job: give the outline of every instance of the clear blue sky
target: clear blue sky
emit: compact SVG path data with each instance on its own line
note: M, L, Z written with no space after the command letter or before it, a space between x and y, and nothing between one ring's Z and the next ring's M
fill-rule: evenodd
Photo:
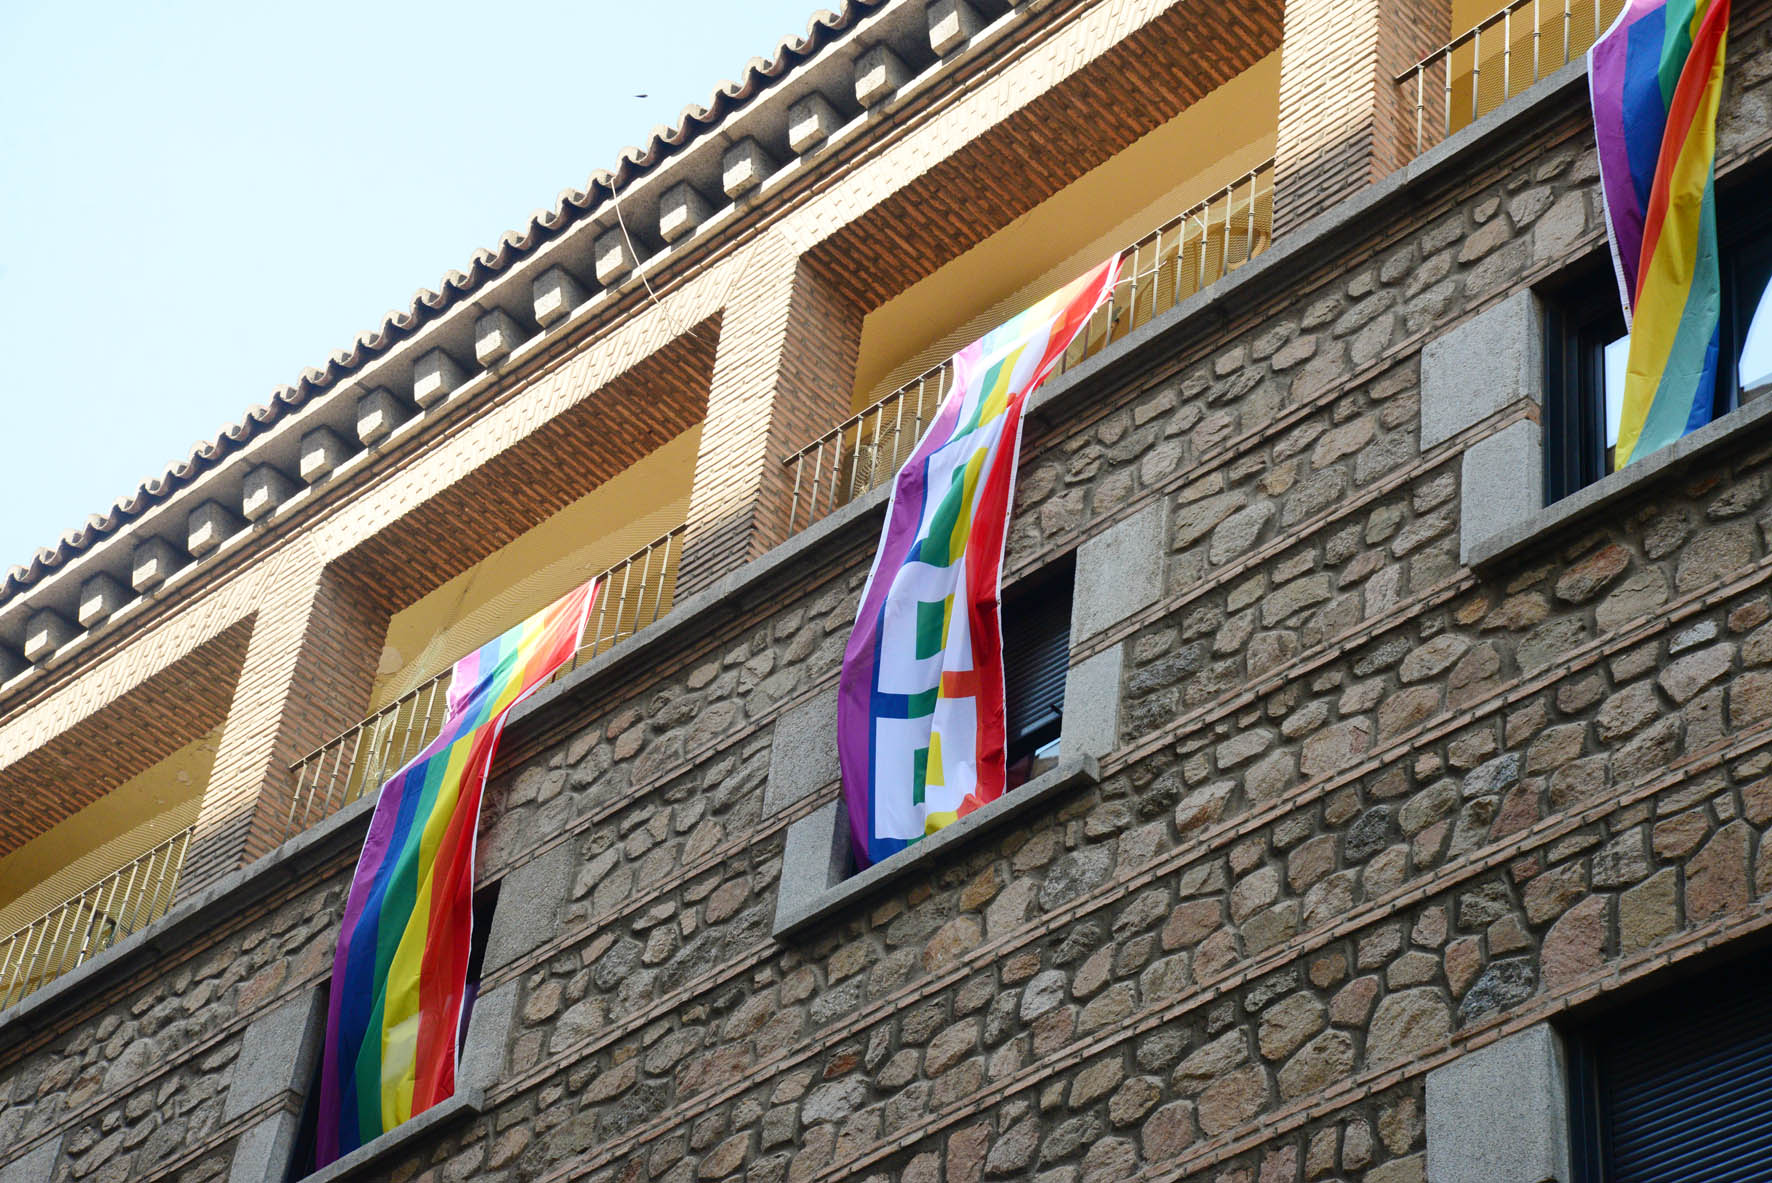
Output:
M552 5L309 1L300 4L152 3L37 4L0 0L0 318L8 343L0 380L0 570L23 561L300 375L473 255L649 134L804 26L818 0L677 0L669 4L584 0Z

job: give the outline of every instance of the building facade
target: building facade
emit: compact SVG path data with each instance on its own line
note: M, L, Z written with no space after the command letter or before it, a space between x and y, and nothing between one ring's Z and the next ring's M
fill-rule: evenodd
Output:
M1730 410L1680 443L1606 476L1605 347L1618 333L1581 54L1619 0L1254 0L851 0L657 138L25 568L0 593L0 1181L296 1178L338 918L376 785L435 727L449 662L601 569L611 590L575 665L513 715L489 789L479 849L483 946L456 1096L314 1178L613 1180L1495 1180L1710 1177L1702 1164L1643 1174L1683 1114L1630 1057L1640 1035L1721 1056L1690 1071L1751 1086L1756 1036L1729 1000L1763 946L1772 800L1772 501L1756 312L1772 263L1757 193L1772 153L1772 49L1764 0L1735 6L1717 160ZM1032 403L1005 569L1005 632L1056 596L1069 599L1057 757L998 803L859 876L844 862L833 724L836 675L894 470L942 394L953 349L1119 248L1116 297Z

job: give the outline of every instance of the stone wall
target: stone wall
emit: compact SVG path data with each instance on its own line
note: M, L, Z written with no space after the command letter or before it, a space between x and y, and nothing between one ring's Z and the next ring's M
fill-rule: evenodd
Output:
M541 886L500 904L506 932L482 990L515 994L514 1024L484 1110L435 1129L377 1168L394 1180L1178 1179L1422 1181L1428 1070L1766 924L1755 904L1772 886L1761 837L1772 822L1772 448L1741 440L1701 472L1659 480L1609 510L1480 573L1459 565L1460 455L1537 408L1516 402L1424 452L1418 446L1418 357L1425 342L1602 247L1592 153L1578 89L1542 98L1531 138L1483 138L1353 214L1320 243L1278 245L1196 310L1065 380L1031 425L1008 566L1026 573L1153 504L1167 506L1170 549L1156 603L1087 641L1072 663L1116 645L1125 652L1121 737L1097 784L938 860L801 941L770 937L784 833L836 792L834 783L772 816L762 809L776 722L832 685L878 520L864 505L826 526L819 546L735 589L721 611L602 668L513 728L510 766L493 785L481 849L484 875ZM54 1162L55 1179L210 1179L237 1173L240 1135L283 1101L234 1104L249 1024L325 980L351 849L138 971L103 979L27 1032L0 1030L0 1158ZM1768 131L1766 28L1739 21L1723 140L1730 163L1761 154Z

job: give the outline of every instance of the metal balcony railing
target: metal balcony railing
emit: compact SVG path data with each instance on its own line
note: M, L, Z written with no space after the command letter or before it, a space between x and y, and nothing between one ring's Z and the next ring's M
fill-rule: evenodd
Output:
M1153 317L1203 289L1263 251L1272 240L1273 163L1270 159L1203 201L1171 219L1124 248L1112 295L1060 361L1057 374L1102 351ZM827 432L785 459L792 472L793 492L788 529L790 535L890 479L907 459L953 384L953 366L950 358Z
M12 1007L40 987L85 963L118 941L162 917L170 907L192 832L187 828L0 941L0 1012Z
M445 671L291 764L292 801L279 842L294 837L379 786L442 731L450 672ZM556 678L649 625L670 611L686 527L677 527L604 572L605 585L588 622L582 646Z
M1404 103L1414 109L1414 154L1420 154L1569 62L1583 56L1621 11L1625 0L1515 0L1400 75L1395 80Z

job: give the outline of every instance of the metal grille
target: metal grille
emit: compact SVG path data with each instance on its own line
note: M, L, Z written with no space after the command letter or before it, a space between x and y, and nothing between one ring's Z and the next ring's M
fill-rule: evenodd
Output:
M1625 0L1516 0L1397 77L1396 82L1404 102L1413 106L1415 126L1414 151L1417 155L1496 108L1537 81L1584 54L1621 11Z
M1111 298L1095 315L1054 369L1058 374L1095 355L1156 316L1203 289L1264 250L1272 239L1273 163L1270 159L1228 186L1125 247ZM951 358L843 422L786 459L793 474L793 492L788 529L789 536L893 477L912 451L954 383Z
M188 829L172 837L0 941L0 1012L12 1007L40 987L92 959L118 941L162 917L170 907L192 831Z
M445 671L291 764L292 802L279 842L295 836L381 785L440 733L446 712L449 671ZM559 677L667 614L673 600L685 529L680 525L604 572L605 588L592 612L580 650L555 677Z

